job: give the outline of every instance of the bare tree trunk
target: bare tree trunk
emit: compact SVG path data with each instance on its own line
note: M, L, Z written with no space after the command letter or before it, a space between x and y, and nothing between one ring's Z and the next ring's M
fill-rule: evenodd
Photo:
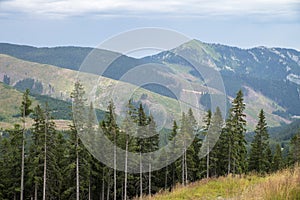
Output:
M104 178L104 168L103 166L103 171L102 184L102 200L104 200L105 196L105 188L103 187L105 187L104 183L105 185Z
M208 140L207 153L207 164L206 162L207 166L207 178L209 178L209 170L210 166L208 165L210 165L209 161L210 157L209 146L209 142Z
M188 174L187 171L188 173L187 166L187 162L186 151L187 151L186 149L184 156L185 154L185 184L187 184L188 180Z
M233 160L233 175L235 175L235 171L236 167L235 162L236 162L234 158Z
M104 197L102 196L103 192L103 190L101 190L99 194L99 200L104 200ZM101 185L101 187L102 187L102 186Z
M109 177L108 176L107 190L107 200L109 200L110 196L110 177ZM110 176L110 173L109 175Z
M117 146L116 141L116 131L114 131L114 143L115 141L114 148L114 200L116 200L117 187L117 183L116 168L116 144Z
M182 161L182 185L186 184L185 183L185 163L184 158L185 160L184 152L185 154L185 150L183 147Z
M88 200L91 200L91 186L90 179L89 179L88 192Z
M128 162L127 164L128 160L128 135L126 138L126 142L125 157L125 173L124 188L124 200L127 200L127 169L128 165L127 167Z
M142 160L141 151L140 154L140 199L142 199L143 192L142 179Z
M24 182L24 167L25 163L24 165L25 159L25 108L26 110L25 106L26 102L24 103L23 116L23 124L22 141L22 153L21 170L21 181L20 196L20 200L23 200Z
M48 117L46 112L45 119L46 117L45 126L45 130L44 141L45 139L44 144L44 167L43 182L43 200L46 200L46 181L47 175L46 177L47 165L47 131Z
M148 191L150 198L151 196L151 163L149 163L149 193Z
M78 140L78 135L76 132L76 200L79 200L80 195L79 186L79 158L78 145L79 141Z
M37 183L35 183L34 192L34 199L37 200L38 200L38 188L37 190L38 186L37 188Z
M167 189L168 181L168 166L166 166L165 179L165 191Z
M121 195L121 199L123 200L124 198L124 194L123 196L124 192L124 184L122 182Z
M172 173L172 187L171 185L172 189L175 183L175 165L173 162Z
M231 146L229 143L229 147L228 160L228 170L227 174L229 175L231 170Z

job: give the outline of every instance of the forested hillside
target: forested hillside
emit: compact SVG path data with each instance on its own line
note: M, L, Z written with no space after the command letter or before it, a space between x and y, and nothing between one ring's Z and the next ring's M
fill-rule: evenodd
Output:
M19 198L21 194L26 198L40 199L43 197L55 199L120 199L124 198L129 199L140 196L153 194L163 189L170 190L179 184L186 185L204 178L223 176L228 174L239 175L251 172L255 172L262 175L276 171L300 161L300 132L294 135L286 148L288 154L284 157L279 143L274 152L270 149L269 136L265 115L263 110L258 113L257 124L252 142L248 145L245 139L246 129L245 110L247 106L244 102L244 96L242 90L238 91L232 102L228 117L224 120L218 107L215 111L207 111L203 127L199 127L199 122L195 118L191 108L187 113L183 113L180 121L174 121L172 130L166 130L162 134L156 131L156 121L151 115L147 115L142 104L136 105L129 101L127 106L128 112L123 123L116 121L115 106L112 101L108 104L106 115L95 128L91 122L94 115L88 114L88 119L80 114L80 108L89 110L91 114L93 110L93 104L89 103L83 98L84 89L78 81L70 95L75 105L74 112L78 112L76 116L80 118L80 123L73 119L69 131L60 131L56 129L54 122L51 118L50 105L33 105L28 89L23 95L20 107L20 116L24 121L12 129L1 131L0 144L0 199L10 199ZM110 168L103 164L89 153L86 147L94 146L113 161L117 159L115 152L108 152L99 139L99 134L104 135L114 144L123 149L136 153L153 151L167 144L176 146L178 141L183 141L192 136L196 139L188 146L183 146L183 153L175 162L165 166L157 171L151 171L139 174L127 173ZM128 133L133 130L125 127L128 120L137 124L137 134L143 134L146 129L147 134L151 133L151 137L137 138ZM87 146L83 146L81 133L76 130L84 130L89 138L95 138L96 143L92 142ZM34 124L30 127L24 126L30 114L34 120ZM161 162L162 157L156 157L152 162ZM198 157L201 151L206 152L203 157ZM82 128L77 129L79 124L83 124ZM182 138L176 142L173 138ZM215 140L219 132L219 140ZM246 146L250 146L248 152ZM124 154L123 159L128 158Z
M143 93L136 97L140 99L147 94L155 95L155 101L157 101L168 110L170 108L164 103L175 105L176 98L171 91L181 91L176 82L180 77L187 81L191 84L199 101L202 111L210 108L210 98L212 94L208 94L208 89L215 92L212 88L208 88L198 75L193 73L193 68L182 63L176 59L174 64L170 61L160 60L160 57L154 60L150 60L146 58L138 60L110 52L99 50L96 54L100 57L103 62L113 56L120 55L116 61L105 71L103 75L111 78L102 78L102 84L98 85L97 90L98 98L102 99L109 95L113 86L118 83L112 79L117 79L130 69L138 65L145 64L144 67L151 62L157 63L158 65L153 65L158 81L164 82L164 87L157 84L148 84L141 86L144 90L139 90ZM228 103L234 96L236 91L242 88L245 95L245 101L248 105L246 109L247 119L248 122L247 127L248 131L253 131L255 127L255 118L260 108L265 108L268 123L270 127L278 126L284 123L289 123L293 120L292 112L287 111L289 107L294 108L298 103L297 88L294 84L290 84L280 81L278 83L273 81L250 78L248 79L239 75L234 74L226 75L221 71L228 97ZM29 87L32 94L40 94L47 95L62 100L70 101L70 92L72 88L72 84L77 76L77 71L62 68L54 66L21 60L7 55L0 55L0 67L1 71L0 78L5 84L10 85L22 91ZM57 48L44 48L48 59L57 59L51 56L58 55L56 52ZM8 45L11 52L15 49L21 52L25 51L23 46L12 45ZM87 74L84 79L87 80L94 80L99 77L92 74ZM78 55L71 48L66 47L65 51L74 56ZM94 105L101 109L105 109L106 103L99 102ZM155 103L148 97L143 101L148 103L147 108ZM133 88L139 82L133 80L127 80ZM268 95L271 91L277 91L276 96ZM72 59L71 55L66 56L61 59ZM32 48L37 52L40 48ZM44 57L37 53L37 57ZM85 87L91 88L94 84ZM280 82L288 85L282 85ZM296 109L290 109L294 112ZM260 86L264 86L263 90ZM284 97L289 96L289 98Z
M7 85L0 82L0 91L1 89L0 98L0 105L7 105L2 107L0 114L0 120L1 128L13 127L14 123L20 123L20 116L21 116L19 107L17 106L21 104L22 91L23 93L26 89L16 87L17 89ZM49 108L51 112L51 117L55 120L60 120L60 125L61 123L65 129L69 123L72 118L72 103L70 102L57 99L48 96L36 94L37 93L31 93L30 96L33 102L33 107L39 104L40 105L45 106L47 103ZM99 120L100 119L104 119L105 112L98 109L94 109Z

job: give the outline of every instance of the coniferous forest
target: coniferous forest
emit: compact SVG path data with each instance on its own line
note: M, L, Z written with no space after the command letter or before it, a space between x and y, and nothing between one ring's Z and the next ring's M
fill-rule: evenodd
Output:
M257 123L252 142L247 143L245 138L247 121L244 111L246 107L241 90L237 92L232 102L226 119L223 119L222 114L219 108L214 111L207 110L203 122L197 121L191 108L187 113L182 113L181 121L174 121L172 129L163 131L166 133L157 133L155 118L146 114L143 104L136 105L130 100L127 106L127 111L122 128L117 122L114 101L109 103L104 119L99 123L99 127L108 138L119 147L127 151L139 153L152 152L178 135L185 136L193 133L195 137L192 144L183 149L183 155L174 162L159 170L135 174L126 172L126 163L122 172L106 166L91 155L82 142L76 128L74 118L69 130L62 131L57 129L51 117L51 108L47 105L39 105L32 107L29 95L30 91L26 90L23 95L22 103L19 107L22 124L16 124L13 129L3 131L0 137L0 199L6 200L15 199L53 199L57 200L80 199L129 199L145 195L150 195L162 190L170 190L179 184L184 185L205 178L223 176L230 174L237 175L253 172L263 175L276 171L300 161L300 131L291 139L287 154L283 155L282 147L278 144L275 149L271 148L269 142L268 126L266 122L266 118L263 108L258 114ZM84 105L84 87L77 81L70 98L79 105ZM129 132L136 131L144 134L145 129L139 128L147 125L147 133L151 132L151 137L141 139L132 136ZM209 140L205 143L206 157L199 158L200 147L204 144L204 140ZM214 141L212 135L220 131L221 133L218 141ZM27 125L28 116L35 121L29 129ZM129 121L134 121L138 130L132 130ZM204 124L200 131L194 131L199 124ZM210 142L217 143L213 146L209 146ZM93 110L93 103L88 109ZM92 114L87 121L92 121ZM90 125L91 130L94 125Z

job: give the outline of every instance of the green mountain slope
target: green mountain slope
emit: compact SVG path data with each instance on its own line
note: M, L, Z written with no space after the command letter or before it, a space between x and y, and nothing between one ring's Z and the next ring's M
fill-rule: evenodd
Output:
M227 95L234 96L236 91L244 86L249 87L272 100L276 103L285 108L285 111L275 113L286 118L295 116L300 116L300 87L299 83L300 71L300 52L292 49L258 47L250 49L243 49L217 44L209 44L201 42L197 40L193 40L189 42L169 51L165 51L146 59L160 63L166 63L176 65L190 66L192 69L191 63L195 66L205 66L213 68L220 71L224 82ZM189 74L200 77L196 70L190 69ZM189 59L189 63L181 57L182 55Z
M4 84L0 82L0 102L1 108L0 117L0 121L8 121L14 116L18 115L19 111L20 113L19 106L20 104L21 106L22 97L22 93L11 87ZM33 105L37 103L34 100Z
M300 114L300 107L298 106L300 102L300 89L298 83L300 56L299 52L291 49L273 48L267 48L261 47L250 49L243 49L216 44L209 44L201 42L197 40L193 40L170 51L165 51L155 55L139 59L132 58L112 52L98 49L99 55L103 62L112 56L121 56L105 71L104 76L117 80L125 73L139 65L152 63L161 64L172 70L170 71L164 71L163 67L156 72L164 75L169 87L175 86L174 82L170 81L175 77L179 77L191 83L196 93L198 93L199 102L202 103L203 95L207 90L198 72L185 60L180 57L176 54L185 55L191 59L193 64L214 68L220 71L223 79L227 95L231 98L235 96L236 91L242 88L245 94L245 99L248 105L247 113L250 122L249 127L252 130L255 124L256 114L262 108L267 108L267 112L270 126L277 126L283 123L289 123L292 119ZM12 66L21 65L26 60L47 64L41 65L35 63L35 71L42 72L29 77L24 78L25 70L18 75L14 74L13 77L17 77L15 81L12 77L9 83L19 89L24 89L24 86L31 87L33 92L49 95L58 98L68 100L70 89L70 82L74 81L74 73L70 73L66 71L56 68L49 71L50 77L56 77L61 80L51 80L47 77L43 77L43 84L40 83L39 77L43 75L43 70L51 64L64 68L73 69L77 70L86 56L91 52L92 48L70 47L40 48L25 46L0 43L0 52L24 59L20 62L9 61L5 64L7 58L1 57L1 63L5 65L11 63ZM153 84L142 87L148 90L168 97L175 98L175 96L166 89ZM258 103L253 100L258 95L261 97ZM57 73L65 73L67 77L58 76ZM204 105L209 105L209 101L202 105L202 109L207 109ZM7 71L1 71L2 79ZM138 83L133 81L128 82L134 85ZM57 85L53 88L54 81ZM111 81L109 85L115 85ZM99 89L105 93L108 91Z
M73 88L73 84L76 80L78 73L79 72L68 69L42 64L30 62L18 59L5 55L0 55L0 71L4 80L4 76L9 77L9 84L19 89L29 88L34 92L38 92L38 94L47 95L61 100L70 101L70 94ZM265 111L268 113L268 121L270 126L277 126L284 122L290 122L283 118L274 114L275 111L280 111L284 112L284 109L271 100L263 96L263 94L251 90L252 92L246 94L247 110L247 114L249 121L248 127L251 132L256 124L256 116L260 108L270 108ZM150 108L157 103L161 105L172 116L178 119L181 112L177 102L175 99L164 97L144 89L138 89L135 94L136 101L140 101ZM96 107L102 110L105 110L109 100L114 91L118 81L108 78L102 77L101 85L98 85L97 92ZM184 80L188 74L180 71L174 65L169 68L174 70L171 72L162 70L156 73L164 73L164 77L170 86L171 87L177 87L174 81L177 79L179 71L181 76ZM89 92L94 86L95 80L98 80L99 77L93 74L82 73L81 79L82 78L86 84L85 87ZM190 77L190 80L194 90L199 91L195 95L201 98L202 92L206 90L197 79ZM123 92L123 95L118 95L121 97L126 96L126 92L135 87L130 84L124 84L123 87L127 86L127 88L123 90L119 90L119 92ZM261 101L251 101L253 94L260 97ZM117 112L122 112L121 108L117 106ZM142 94L147 94L147 99L143 99L144 95ZM205 107L201 107L202 111L204 111ZM120 98L119 101L123 101Z
M269 133L270 133L270 137L277 141L279 141L283 143L289 143L290 139L296 134L297 134L300 129L300 119L298 119L293 122L287 125L282 125L284 126L270 128Z
M9 84L20 89L24 88L28 88L34 91L39 84L40 94L50 96L54 98L63 100L70 101L70 94L73 89L73 85L77 79L78 72L73 70L42 64L25 61L6 55L0 55L0 68L1 74L4 80L4 76L9 77ZM84 84L85 89L90 92L94 87L96 90L95 107L106 111L107 106L113 95L117 90L118 94L114 100L124 103L129 99L125 98L130 91L134 91L132 97L135 101L143 103L148 111L157 112L160 117L166 118L168 121L161 120L162 123L171 124L173 119L179 120L182 111L186 112L189 107L190 106L183 103L183 107L179 106L177 100L157 94L141 88L135 90L136 86L111 79L103 77L101 77L101 84L95 85L99 80L99 76L87 73L82 73L80 77ZM124 105L116 104L116 110L119 115L123 112L122 107ZM166 113L169 116L165 116Z
M0 43L0 53L9 55L23 60L40 63L44 64L48 64L57 66L70 69L79 69L80 65L84 59L92 50L92 48L76 47L66 47L44 48L39 48L30 46L22 45L17 45L5 43Z
M0 124L12 125L14 123L20 123L20 108L23 93L20 91L12 87L0 82L0 103L1 107L0 116ZM67 125L72 118L72 104L73 103L53 98L48 96L35 94L29 94L32 101L32 108L39 104L43 107L47 104L50 109L51 117L55 120L66 120L64 125ZM98 119L103 119L105 112L98 109L95 110Z
M288 108L292 114L299 114L300 110L292 108L297 100L294 94L292 102L284 99L285 93L279 92L283 89L288 90L288 93L297 94L297 86L300 82L300 52L292 49L258 47L250 49L244 49L218 44L212 44L204 43L198 40L193 40L172 50L162 52L156 55L139 59L135 59L130 57L113 52L99 49L95 50L100 59L105 63L106 58L118 57L105 72L104 76L118 80L124 73L136 66L147 63L168 63L178 65L182 67L189 64L183 58L179 58L176 54L184 55L188 58L195 61L194 64L199 64L215 68L221 71L226 85L227 93L232 96L236 92L236 88L231 80L235 79L239 82L246 83L256 90L258 90L272 99L277 99L282 106ZM66 47L38 48L29 46L0 43L0 53L9 55L24 60L57 66L69 69L78 70L85 57L94 49L83 47ZM269 82L276 81L276 86L281 88L273 94L267 92L271 89L277 89ZM193 76L198 74L192 74L196 71L189 71Z
M95 49L87 47L75 47L71 46L63 47L54 47L50 48L46 47L40 48L29 46L23 45L19 45L4 43L0 43L0 54L4 54L27 61L38 63L51 65L56 66L67 69L75 70L79 70L82 63L87 56L93 51L94 54L97 54L98 58L96 58L100 60L106 65L111 65L104 74L104 76L118 80L122 75L124 73L135 66L143 64L143 61L138 59L132 58L115 52L99 49ZM117 58L113 63L105 63L108 58Z
M10 86L8 86L0 82L0 103L1 107L0 114L0 128L12 128L14 123L21 123L20 112L20 107L23 93ZM58 124L58 128L65 128L68 126L70 117L66 117L71 114L70 103L54 99L48 97L38 96L32 96L31 94L30 98L32 101L32 108L39 104L44 107L46 102L51 106L52 116ZM28 124L30 124L33 122L30 118ZM60 109L63 107L65 109Z

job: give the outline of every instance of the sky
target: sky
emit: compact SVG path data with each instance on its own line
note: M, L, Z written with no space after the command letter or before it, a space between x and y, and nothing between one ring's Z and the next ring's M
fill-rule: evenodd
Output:
M46 46L50 47L57 46L82 46L95 47L105 40L113 36L129 30L146 27L154 27L170 29L181 33L191 38L210 43L217 43L244 48L249 48L259 46L292 48L300 50L300 0L294 0L172 0L0 0L0 42L37 46L39 47Z

